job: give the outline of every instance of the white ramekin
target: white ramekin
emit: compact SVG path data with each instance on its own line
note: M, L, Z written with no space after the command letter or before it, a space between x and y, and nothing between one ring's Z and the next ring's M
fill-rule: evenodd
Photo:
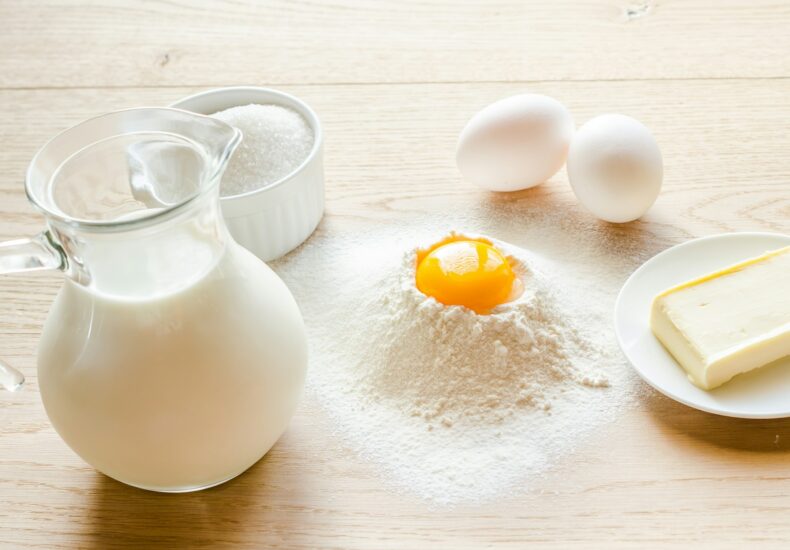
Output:
M174 103L170 106L207 115L232 107L253 104L274 104L290 108L301 113L314 132L314 145L309 155L301 165L290 174L276 182L246 193L221 198L222 212L231 234L237 242L265 261L274 260L296 248L312 234L322 217L324 209L323 139L320 121L314 111L306 104L295 97L276 90L257 87L229 87L215 89L189 96Z

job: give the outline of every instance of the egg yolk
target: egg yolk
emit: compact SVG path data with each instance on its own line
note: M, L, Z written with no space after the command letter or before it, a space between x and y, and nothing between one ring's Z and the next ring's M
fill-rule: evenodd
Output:
M493 308L512 299L517 278L508 260L492 246L484 242L469 240L455 240L438 246L429 251L418 263L416 273L416 285L421 292L446 305L460 305L482 314L487 313Z

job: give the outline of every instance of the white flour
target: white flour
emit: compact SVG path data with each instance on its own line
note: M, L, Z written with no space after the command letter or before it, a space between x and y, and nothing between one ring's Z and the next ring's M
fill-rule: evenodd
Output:
M515 301L498 306L490 315L479 315L463 307L443 305L417 291L414 283L415 251L404 254L398 269L383 281L376 299L359 311L359 315L379 322L371 326L370 338L357 368L366 391L361 396L369 402L388 402L391 406L424 420L426 431L439 427L496 425L525 409L550 410L554 391L559 387L576 383L591 386L608 386L605 376L595 370L601 352L577 335L554 305L549 282L528 265L525 254L497 241L497 249L506 254L525 286L524 294Z
M586 280L584 274L540 255L499 242L495 245L517 260L516 268L526 284L525 294L515 302L497 307L492 315L481 316L459 307L446 307L422 295L414 286L414 247L439 240L447 233L428 222L316 235L305 246L274 265L296 296L308 326L312 358L307 385L334 421L337 434L361 456L377 464L391 484L437 503L450 504L488 499L527 488L530 480L572 452L578 441L615 416L632 393L630 373L623 364L611 330L611 284L601 294L601 280ZM541 245L569 246L595 253L583 237L559 234L560 238L545 234ZM605 278L609 268L595 272Z

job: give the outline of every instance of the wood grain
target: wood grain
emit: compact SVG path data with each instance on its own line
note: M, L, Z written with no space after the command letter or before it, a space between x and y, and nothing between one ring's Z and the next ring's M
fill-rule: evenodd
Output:
M340 231L418 217L439 217L448 209L470 209L494 232L497 227L496 211L506 203L528 212L562 208L570 224L634 265L660 249L691 237L735 230L790 231L790 139L786 130L790 107L790 4L783 2L688 1L633 3L606 1L522 2L386 2L339 0L328 2L14 2L0 0L0 240L36 233L43 222L24 199L23 174L32 154L54 133L89 116L117 108L168 103L210 85L271 84L302 97L318 110L326 129L327 216L320 231ZM225 546L303 548L443 548L608 546L784 547L790 538L790 420L746 421L709 416L677 404L642 386L638 403L521 493L490 505L440 509L391 490L373 468L340 445L318 406L306 399L286 435L263 460L238 479L215 489L191 495L159 495L131 489L96 473L69 450L49 425L38 395L34 357L39 331L60 280L56 274L0 277L0 354L25 372L29 383L20 394L0 394L0 546L54 548L213 548ZM456 137L468 116L488 102L525 89L553 95L567 104L579 123L601 112L619 111L639 118L653 130L665 156L665 187L655 207L640 221L617 227L594 220L574 200L563 171L538 189L504 197L478 191L461 180L452 162Z
M241 2L232 0L124 1L120 0L28 2L4 0L0 5L0 86L29 88L87 86L102 87L141 86L220 85L225 83L314 84L345 82L505 81L749 77L790 77L790 4L771 0L728 0L634 1L622 0L484 1L432 0L428 2L403 2L396 0L362 0Z

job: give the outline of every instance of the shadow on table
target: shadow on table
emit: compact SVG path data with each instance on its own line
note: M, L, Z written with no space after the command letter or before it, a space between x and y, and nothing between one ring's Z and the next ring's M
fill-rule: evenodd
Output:
M779 453L783 455L790 453L790 418L757 420L726 417L703 412L678 403L655 391L650 391L643 399L644 404L659 427L664 429L674 435L682 434L718 449L730 449L764 454L769 453Z
M635 221L618 224L601 221L586 210L566 189L564 182L549 181L533 188L509 193L483 192L472 209L484 223L483 229L500 238L529 249L540 251L544 244L550 247L555 246L561 237L567 238L569 252L576 246L593 246L601 259L610 258L619 262L624 258L632 258L635 266L675 242L691 238L688 234L672 226L652 212ZM534 236L553 234L551 241L544 243ZM554 257L559 251L549 248L543 251ZM524 222L516 224L511 223L514 218Z
M286 499L292 503L303 500L293 492L299 490L301 484L283 479L291 475L280 461L273 460L271 452L243 474L220 486L199 492L178 494L162 494L132 488L98 473L92 507L81 547L101 549L121 547L136 548L203 548L242 544L246 543L254 547L263 544L263 540L288 544L290 522L294 521L294 509L286 504ZM297 511L301 523L302 511Z

